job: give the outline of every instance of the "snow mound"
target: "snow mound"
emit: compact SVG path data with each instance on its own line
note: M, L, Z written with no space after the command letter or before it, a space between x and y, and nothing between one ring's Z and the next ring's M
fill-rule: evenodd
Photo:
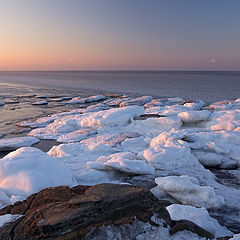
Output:
M13 194L28 195L32 193L37 192L47 187L53 187L61 185L67 185L72 186L76 184L76 183L71 174L68 170L52 157L38 149L30 147L24 147L10 153L0 160L0 187L9 191Z
M77 142L82 140L88 138L97 133L95 130L75 130L77 131L70 132L62 135L57 138L57 141L60 142Z
M186 167L201 167L197 159L192 155L191 150L188 144L180 139L182 136L181 134L177 132L172 131L168 133L164 132L150 141L150 147L145 150L141 153L139 153L147 162L157 169L174 169Z
M206 110L201 110L203 111L194 111L182 112L178 114L178 115L184 123L194 123L202 121L206 121L208 120L210 116L210 112Z
M206 209L202 207L203 208L198 208L190 206L183 205L177 204L173 204L171 205L166 207L169 213L172 220L176 220L176 221L184 219L188 220L193 222L202 228L212 233L216 238L220 237L231 236L234 234L232 232L228 230L224 227L219 224L217 220L211 217Z
M186 140L191 142L189 144L192 149L199 150L204 150L205 152L201 153L206 155L206 151L218 154L218 157L222 163L226 158L229 162L231 159L239 162L240 160L240 133L235 131L216 131L214 132L203 132L193 133L187 134L186 139ZM208 159L209 161L209 156L205 156L207 161Z
M171 116L167 117L153 118L148 118L145 120L135 120L134 123L135 123L137 127L149 128L153 128L163 130L170 130L173 128L178 129L182 126L182 122L180 118L176 116Z
M91 113L87 116L83 116L80 121L80 126L85 127L89 127L94 128L109 127L120 126L128 124L132 118L140 115L144 113L144 108L140 106L128 106L126 107L118 108L102 111Z
M34 144L39 142L39 139L34 137L16 137L14 138L6 138L0 139L0 151L8 151L15 150L21 147L28 147L33 145Z
M180 97L177 97L173 98L168 98L167 100L173 104L183 104L184 103L184 99Z
M152 174L154 173L154 169L152 166L141 160L136 160L136 155L130 152L122 152L120 153L116 153L109 156L102 156L98 158L96 162L91 163L93 162L88 163L88 167L99 170L108 170L109 168L117 170L123 172L135 174Z
M213 208L219 208L225 204L224 197L216 195L213 187L205 186L199 186L199 182L196 178L185 175L182 176L174 176L160 177L155 179L155 181L159 187L167 193L172 197L176 199L180 202L186 204L198 207Z
M104 100L108 97L102 95L98 95L96 96L92 96L84 98L80 97L76 97L71 100L65 103L68 104L82 104L87 103L94 102L102 100Z
M120 107L123 107L133 105L143 105L153 100L154 99L150 96L141 96L143 97L138 97L133 99L127 100L120 103Z
M214 112L211 116L211 121L208 122L207 125L208 128L213 131L226 130L233 130L240 126L240 110L228 110L224 111Z

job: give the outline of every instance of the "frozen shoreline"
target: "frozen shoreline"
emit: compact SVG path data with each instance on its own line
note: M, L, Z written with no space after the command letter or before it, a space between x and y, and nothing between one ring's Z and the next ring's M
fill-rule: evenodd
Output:
M119 183L126 182L145 185L145 182L151 182L155 187L151 190L158 198L170 200L173 204L179 203L208 209L209 213L217 218L233 231L240 232L236 225L240 223L240 205L238 200L240 196L239 183L240 143L240 99L220 102L206 106L203 101L190 102L180 98L153 99L150 95L137 98L124 96L99 96L84 98L78 97L72 100L68 100L73 110L19 123L20 126L30 128L31 141L27 138L18 146L12 144L12 150L17 149L1 159L0 169L1 175L0 182L1 192L0 201L3 206L25 198L25 197L46 187L52 186L65 185L73 186L77 184L88 185L105 182ZM209 169L213 168L233 176L230 183L226 183L224 177L218 179ZM42 151L44 147L52 148L46 153L31 147L33 138L44 139L38 146ZM6 150L6 137L0 139L0 148ZM61 169L61 173L57 174L55 169ZM50 143L57 146L51 147ZM5 141L3 146L1 139Z

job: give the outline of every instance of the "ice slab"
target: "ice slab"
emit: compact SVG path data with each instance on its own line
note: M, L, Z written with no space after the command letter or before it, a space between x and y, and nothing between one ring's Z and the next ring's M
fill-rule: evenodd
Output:
M150 147L145 150L141 153L139 153L146 161L157 169L174 169L186 167L201 167L197 159L192 155L191 150L188 144L180 139L184 136L180 132L172 131L170 132L164 132L150 141Z
M6 138L0 139L0 151L8 151L15 150L21 147L28 147L33 145L34 144L39 142L40 141L39 139L34 137L30 137L26 136L27 137L20 137L10 138Z
M47 105L48 103L48 101L40 101L36 102L33 102L32 105Z
M109 168L117 170L123 172L134 174L153 174L154 172L154 167L153 167L144 161L140 160L136 160L136 155L130 152L122 152L120 153L116 153L109 156L104 157L104 156L99 157L96 162L87 164L89 167L94 168L100 170L106 170Z
M6 215L1 215L0 218L0 228L2 227L6 224L16 220L22 216L23 215L18 215L4 214Z
M203 150L215 153L217 153L222 160L219 161L224 161L225 158L226 160L226 156L231 159L239 162L240 160L240 133L235 131L215 131L213 132L202 132L186 134L186 140L189 141L189 144L192 149L199 150Z
M137 105L141 106L153 100L154 99L150 96L141 96L143 97L139 97L124 101L120 103L120 107L123 107L133 105Z
M203 208L198 208L190 206L177 204L173 204L171 205L166 207L169 213L172 220L178 220L185 219L193 222L202 228L212 233L216 238L220 237L231 236L233 235L233 233L224 227L219 224L217 220L211 217L206 209L202 207Z
M184 175L182 176L171 176L156 178L155 181L159 187L167 193L172 197L176 199L182 203L198 207L213 208L219 208L225 204L224 197L216 195L213 187L205 186L200 186L198 179Z
M210 112L206 110L201 110L203 111L194 111L182 112L178 114L178 115L184 123L196 123L202 121L206 121L208 120L210 116Z
M63 185L67 185L72 186L76 184L76 182L73 177L71 173L62 165L56 160L52 157L38 149L30 147L24 147L10 153L0 160L0 187L7 190L13 194L28 195L32 193L40 191L42 189L49 187L53 187Z
M57 138L57 141L60 142L78 142L82 140L90 137L97 133L95 130L75 130L77 131L70 132L62 135Z

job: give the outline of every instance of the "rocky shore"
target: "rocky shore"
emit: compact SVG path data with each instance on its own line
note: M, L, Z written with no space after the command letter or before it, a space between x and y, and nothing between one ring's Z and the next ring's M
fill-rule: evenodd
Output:
M176 221L172 220L166 208L170 203L169 201L159 200L149 191L142 187L128 185L110 184L101 184L93 186L77 186L73 188L63 186L52 188L48 188L30 196L25 200L6 207L1 210L0 214L4 216L5 214L20 215L18 219L4 225L0 230L0 238L8 240L47 239L104 239L104 228L117 226L119 229L127 226L132 231L131 236L127 236L126 233L119 231L122 239L140 239L144 225L149 224L155 228L156 233L162 230L166 236L166 230L170 237L180 231L190 231L189 233L193 238L204 237L209 239L213 239L214 235L188 220L182 220ZM135 222L139 222L138 227Z
M136 97L119 95L100 95L62 99L39 95L35 100L42 99L67 106L71 106L72 110L63 111L35 119L18 122L16 127L22 130L21 135L12 137L2 135L0 139L0 200L1 214L0 219L1 239L82 239L167 239L173 239L237 238L240 231L240 192L239 188L240 142L240 99L218 102L208 105L202 101L191 101L180 98L153 98L149 96ZM41 103L35 108L46 108Z

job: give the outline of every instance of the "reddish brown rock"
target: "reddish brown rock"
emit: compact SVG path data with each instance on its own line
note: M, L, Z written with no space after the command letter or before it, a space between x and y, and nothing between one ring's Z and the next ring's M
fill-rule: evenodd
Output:
M115 224L119 225L131 222L135 216L144 221L148 221L152 215L154 208L158 208L158 201L151 192L142 187L126 185L106 184L100 184L92 187L80 186L71 189L65 186L45 189L36 194L32 195L23 202L18 202L1 210L0 214L21 214L25 216L4 226L0 231L0 239L33 239L82 239L94 227L111 224Z

